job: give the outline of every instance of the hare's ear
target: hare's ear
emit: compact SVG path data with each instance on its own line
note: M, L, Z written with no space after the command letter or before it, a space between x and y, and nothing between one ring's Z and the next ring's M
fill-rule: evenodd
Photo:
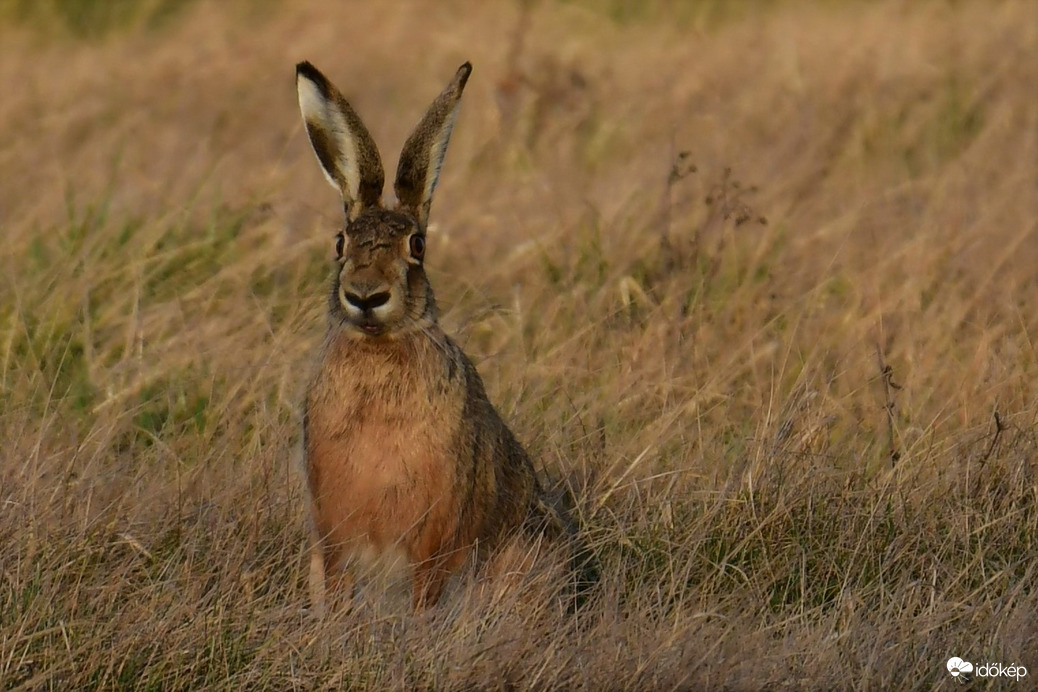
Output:
M395 190L401 208L414 214L419 223L419 227L424 229L427 223L432 196L437 184L442 163L459 107L462 93L472 68L470 63L466 62L457 71L452 81L435 100L404 145L398 165Z
M323 74L307 61L296 65L298 101L308 136L315 153L329 182L340 191L348 217L355 218L363 208L380 206L384 180L384 174L379 154L370 134L348 102Z

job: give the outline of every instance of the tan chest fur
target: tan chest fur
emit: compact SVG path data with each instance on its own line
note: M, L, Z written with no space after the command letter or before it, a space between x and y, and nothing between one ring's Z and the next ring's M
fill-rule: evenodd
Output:
M340 560L370 562L391 553L419 563L450 547L458 531L459 509L464 502L464 484L459 481L459 461L448 454L456 431L449 422L459 420L464 401L464 387L447 375L450 367L436 343L419 335L371 347L364 341L342 336L327 341L319 368L322 374L311 386L307 398L307 472L317 529Z

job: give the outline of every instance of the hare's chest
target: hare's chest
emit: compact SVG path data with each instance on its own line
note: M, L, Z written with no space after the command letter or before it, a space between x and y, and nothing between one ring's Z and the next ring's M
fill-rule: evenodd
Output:
M428 373L428 368L400 367L384 368L358 359L345 369L323 368L323 375L311 385L306 407L306 450L308 479L315 506L326 527L354 528L353 532L367 535L386 532L385 540L391 540L428 513L433 506L450 500L456 484L458 458L451 451L458 430L450 421L459 421L463 399Z

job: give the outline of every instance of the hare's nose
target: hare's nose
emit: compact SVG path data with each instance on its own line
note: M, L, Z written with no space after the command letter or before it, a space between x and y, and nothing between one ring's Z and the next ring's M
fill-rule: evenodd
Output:
M346 290L345 295L346 300L352 305L362 311L369 311L386 304L390 298L390 292L377 292L365 296L361 296Z

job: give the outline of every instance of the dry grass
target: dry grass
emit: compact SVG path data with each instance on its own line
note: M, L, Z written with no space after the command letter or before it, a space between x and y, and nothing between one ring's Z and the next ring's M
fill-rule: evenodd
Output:
M256 11L197 2L156 28L144 20L88 41L41 31L39 22L0 26L0 234L0 688L613 688L933 688L955 684L943 667L949 656L1037 667L1038 290L1038 6L1031 2L770 3L723 13L711 2L657 3L635 17L610 1L536 2L524 20L517 4L412 1L388 4L298 2ZM575 619L526 604L478 602L461 592L423 619L364 612L317 625L305 617L304 523L293 466L303 374L318 340L338 206L304 143L291 82L294 62L310 58L343 87L386 150L387 163L431 97L465 58L476 66L436 200L428 260L449 328L477 360L492 396L549 473L577 480L586 527L605 569L601 600Z

